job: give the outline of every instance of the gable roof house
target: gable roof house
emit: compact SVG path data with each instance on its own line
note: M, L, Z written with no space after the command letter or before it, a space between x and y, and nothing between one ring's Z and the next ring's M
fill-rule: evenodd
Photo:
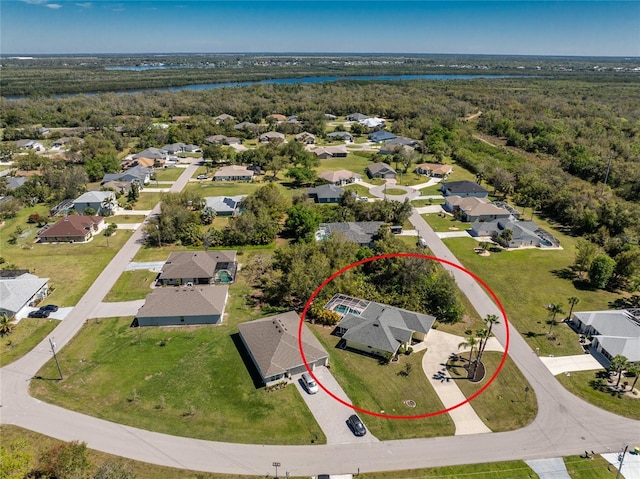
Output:
M213 178L214 181L252 181L256 175L255 171L243 166L237 165L228 165L220 168L214 173Z
M348 153L346 146L342 145L335 146L331 146L319 147L312 150L313 153L320 159L326 159L343 157L347 157Z
M459 212L463 220L469 222L484 221L488 221L500 219L508 219L512 214L507 210L491 203L487 198L452 196L446 196L443 208L447 211L454 213Z
M436 178L441 178L446 179L450 175L453 170L451 165L438 164L428 163L424 163L416 166L415 170L414 170L417 174L421 174Z
M150 147L132 156L133 159L146 158L156 160L166 160L169 153L166 149L160 148ZM166 146L171 146L170 144Z
M574 312L569 322L581 333L592 338L591 348L600 353L610 360L617 355L624 355L631 363L640 363L640 309L625 309L621 310L613 310L578 312Z
M236 256L236 251L230 250L213 250L215 251L174 252L168 257L157 280L157 285L178 285L191 283L193 285L228 283L234 282L237 267Z
M512 233L512 237L506 246L508 248L533 247L546 247L559 246L559 240L543 229L537 226L535 222L531 221L519 221L511 217L488 221L477 221L472 223L471 228L471 235L478 237L489 236L495 241L504 230L509 229Z
M235 196L225 196L205 197L206 206L211 208L216 212L217 216L235 216L240 214L239 207L241 201L248 195L239 195Z
M45 149L44 148L43 144L35 140L25 139L21 139L23 140L19 140L15 141L15 145L20 149L32 149L37 151L41 151Z
M76 198L73 202L73 207L79 214L83 214L85 210L90 208L94 210L97 215L111 216L118 207L115 191L89 191Z
M139 185L149 184L151 175L154 169L142 166L136 166L123 172L105 174L103 178L102 183L113 181L124 181L138 184Z
M135 319L138 326L158 326L181 325L210 324L221 324L228 296L228 285L211 285L201 286L196 286L161 288L156 288L146 296L144 305L138 310Z
M367 127L371 128L384 127L385 123L385 120L381 118L375 117L371 117L359 121L359 123Z
M67 143L69 143L75 140L83 144L84 140L85 139L74 137L62 137L58 139L53 141L52 146L53 149L60 149L67 145Z
M344 118L348 121L354 121L359 122L366 119L370 118L369 116L359 113L353 113L349 115Z
M361 180L361 175L359 175L347 170L338 170L336 171L330 171L324 172L319 174L318 177L332 184L339 186Z
M24 177L7 177L6 189L11 191L16 189L24 185L28 178Z
M38 241L41 243L85 243L91 240L95 234L99 233L105 227L104 218L99 216L70 215L59 220L53 225L42 228L37 234Z
M349 240L361 246L372 246L377 236L380 229L384 223L380 221L370 221L366 222L347 222L325 223L320 224L315 234L316 241L319 241L335 233L344 235Z
M280 140L285 143L286 139L286 138L284 134L278 132L272 131L268 131L270 132L266 132L259 137L259 141L263 143L267 143L271 141L272 140Z
M335 131L330 133L329 134L328 132L327 137L333 140L340 139L342 139L348 142L353 142L353 136L351 133L344 131Z
M415 341L424 341L435 320L435 317L379 303L337 294L323 308L342 314L342 318L336 328L336 332L344 341L347 348L378 356L387 357L396 355L401 346L409 346Z
M306 368L302 359L298 346L298 330L300 319L297 313L293 311L238 324L239 335L264 384L268 385L282 379L306 372ZM328 362L328 354L318 340L303 322L301 336L305 359L312 370L319 366L326 366Z
M379 143L388 141L396 138L396 135L390 132L383 130L379 130L373 132L368 135L369 140L375 143Z
M236 118L228 114L224 113L214 118L215 123L218 124L228 120L233 120Z
M46 297L49 291L48 278L41 278L29 273L21 272L16 276L4 276L0 277L0 312L7 314L8 318L15 317L22 317L26 312L27 308L34 306L42 299Z
M307 190L307 196L312 199L313 199L315 203L339 203L340 199L345 191L344 189L339 187L332 184L327 185L321 185Z
M465 180L460 181L448 182L441 184L441 190L444 196L454 196L467 197L488 198L488 191L475 182Z
M302 132L294 136L294 140L307 144L315 144L316 139L314 135L308 132Z
M207 136L204 141L214 144L219 144L226 145L241 144L242 142L240 138L234 137L228 137L224 135L219 134L217 135Z
M366 171L370 178L387 178L391 179L396 178L396 171L389 165L385 163L379 162L367 166Z
M188 144L183 143L179 142L180 143L169 144L162 147L162 150L166 151L169 154L175 154L185 152L195 152L200 150L200 147L198 145Z
M255 123L244 121L243 122L237 123L234 127L235 130L252 130L258 127Z
M409 145L398 143L392 143L390 141L385 143L379 148L379 153L383 155L393 155L401 151L404 151L408 153L415 151L415 149Z

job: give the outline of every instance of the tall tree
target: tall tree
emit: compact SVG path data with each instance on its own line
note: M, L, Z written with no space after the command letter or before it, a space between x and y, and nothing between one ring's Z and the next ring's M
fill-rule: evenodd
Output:
M570 318L571 318L574 307L580 302L580 299L577 297L573 297L573 296L568 298L568 301L570 305L570 310L568 316Z
M551 317L549 321L550 327L548 332L549 336L553 327L557 324L556 319L556 315L564 313L561 303L552 303L548 305L547 304L546 309L548 310Z
M458 349L465 348L469 348L469 356L468 363L470 367L469 371L471 371L471 365L473 362L473 353L475 349L478 344L478 341L476 337L470 336L469 338L459 344L458 345Z
M618 387L622 377L623 372L629 363L628 358L620 354L613 357L610 364L609 369L618 375L618 379L615 387Z

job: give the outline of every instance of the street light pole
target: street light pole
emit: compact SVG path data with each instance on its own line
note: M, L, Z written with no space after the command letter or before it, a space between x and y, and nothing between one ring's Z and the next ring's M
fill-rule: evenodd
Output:
M63 375L59 364L55 349L56 346L51 337L49 340L53 356L59 373L60 379L61 380L63 379Z
M624 447L623 451L618 457L619 461L619 465L616 477L616 479L619 479L621 476L621 472L623 465L624 459L629 446L627 445L629 444L625 444Z
M155 227L157 231L158 235L158 239L159 247L161 247L161 241L160 228L158 224L156 224Z

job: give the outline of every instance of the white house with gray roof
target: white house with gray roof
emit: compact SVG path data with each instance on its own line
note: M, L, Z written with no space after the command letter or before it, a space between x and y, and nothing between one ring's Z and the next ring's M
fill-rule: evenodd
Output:
M570 321L573 327L586 336L592 338L592 347L610 360L617 355L623 355L631 362L640 363L640 309L624 309L622 310L614 310L574 312Z
M429 315L414 312L380 303L338 294L331 299L323 308L336 312L342 316L336 328L336 333L341 336L347 348L353 349L366 353L384 357L396 355L401 346L408 347L414 342L424 341L436 318Z
M230 283L234 281L237 269L236 250L209 250L207 251L187 251L171 253L163 266L157 281L159 285L209 284Z
M88 191L72 201L74 209L80 214L84 214L85 210L90 208L94 210L96 215L103 216L110 216L118 207L118 203L116 197L116 193L112 191Z
M349 240L356 243L361 246L372 246L381 227L384 223L380 221L370 221L368 222L347 222L325 223L320 224L315 234L316 241L320 241L328 237L333 234L342 234Z
M24 273L17 276L6 276L0 277L0 312L6 314L10 317L20 317L26 313L26 309L34 305L47 296L49 288L48 284L49 278L41 278L29 273Z
M235 196L225 196L205 197L206 206L211 208L215 211L217 216L235 216L240 213L239 206L242 200L248 196L246 195L237 195Z
M306 368L302 359L298 345L298 330L300 322L300 317L294 310L284 313L238 324L238 328L240 337L252 361L256 367L264 384L269 384L282 379L306 372ZM303 322L301 336L303 349L306 360L312 370L318 366L326 366L328 362L328 354L318 340Z

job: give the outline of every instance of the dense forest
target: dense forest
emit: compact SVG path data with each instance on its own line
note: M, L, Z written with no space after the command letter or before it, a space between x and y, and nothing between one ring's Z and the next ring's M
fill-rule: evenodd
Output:
M476 179L492 188L495 194L508 197L522 209L535 209L596 245L599 253L614 258L619 265L638 262L640 230L640 80L613 74L574 78L513 78L465 81L344 81L318 84L256 85L248 87L166 93L82 95L60 99L41 98L13 101L1 100L0 122L5 140L38 137L36 126L79 128L84 139L94 150L93 157L85 151L81 163L106 165L113 152L131 147L132 151L179 141L203 145L205 136L217 134L249 136L256 132L233 130L233 122L215 123L214 117L223 113L233 115L236 121L262 122L270 114L296 115L301 121L300 127L321 135L333 130L326 123L325 114L344 115L357 112L388 118L393 133L422 141L422 151L430 161L458 163L476 175ZM621 265L613 274L624 287L629 276ZM171 123L175 115L189 116L187 123ZM169 128L152 128L152 123L161 121L168 123ZM478 112L482 113L470 122L463 119ZM241 162L257 159L241 157ZM262 154L244 152L246 156Z

